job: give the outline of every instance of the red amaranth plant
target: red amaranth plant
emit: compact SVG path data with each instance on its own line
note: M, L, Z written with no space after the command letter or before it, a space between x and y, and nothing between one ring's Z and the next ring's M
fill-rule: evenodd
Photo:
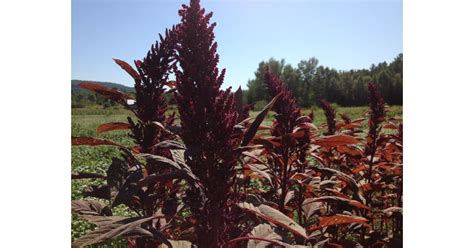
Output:
M276 121L273 130L272 134L276 136L282 136L293 131L297 123L297 119L301 116L301 111L297 106L296 101L286 85L278 78L278 76L271 72L267 66L264 76L264 81L266 85L268 92L271 97L274 97L281 93L282 94L279 100L275 104L273 109L277 114L275 117Z
M136 107L135 112L138 118L137 124L130 118L128 118L132 131L131 135L134 139L136 143L140 144L141 152L170 157L169 149L164 149L157 145L160 141L172 139L175 135L165 131L156 123L159 123L166 127L172 125L174 121L174 114L170 116L165 116L167 105L165 98L165 86L169 85L168 77L174 65L175 47L176 40L174 27L171 31L166 30L166 36L163 38L160 34L160 43L156 42L151 48L147 55L142 61L136 59L135 63L138 69L139 79L135 79L136 101L135 105ZM149 173L154 173L154 171L149 171Z
M278 202L280 211L284 211L290 186L289 182L291 177L298 172L304 173L306 166L306 153L308 149L310 141L310 134L306 124L313 122L310 118L301 114L301 110L297 107L296 102L292 94L284 83L274 74L267 68L264 75L264 79L270 96L275 98L279 93L281 96L274 106L274 111L276 112L275 119L270 133L275 137L275 142L280 143L274 149L274 153L269 153L270 157L273 162L274 171L279 178L279 187L277 187L277 194L281 194Z
M385 109L385 102L379 90L375 84L369 83L368 87L369 93L369 99L370 115L368 123L369 129L366 148L365 152L367 156L370 156L369 161L369 167L368 178L369 184L372 180L372 170L373 162L375 155L377 147L378 135L380 131L380 125L384 120L386 110Z
M324 111L326 119L328 131L326 134L328 135L332 135L335 134L336 130L335 111L332 107L329 102L323 99L319 101L320 106Z
M252 187L246 192L249 196L248 202L239 205L243 208L255 213L280 227L274 229L268 226L257 225L245 239L263 238L267 236L276 237L270 243L283 246L288 243L295 244L318 244L328 242L327 236L338 241L337 232L331 231L323 232L328 226L332 230L339 224L357 224L365 225L368 220L359 216L357 211L363 208L369 208L360 201L358 186L349 176L337 170L312 165L307 157L309 152L317 152L322 149L326 150L351 149L347 146L357 144L358 140L347 135L316 137L315 132L316 128L309 117L303 116L295 103L291 93L279 78L267 70L264 76L266 85L271 96L280 96L273 106L276 114L272 127L262 127L262 130L270 130L270 136L262 131L252 143L264 146L247 154L244 166L246 176L255 179L261 179L261 186ZM326 159L331 163L338 160L334 155ZM248 245L252 248L256 241L250 241ZM316 147L310 148L311 142Z
M189 7L184 4L179 13L182 22L177 26L178 42L177 48L179 67L176 73L176 99L180 115L182 131L181 137L187 148L186 153L186 162L202 184L204 189L204 196L195 191L188 190L186 201L191 207L191 212L196 221L195 228L198 247L218 247L223 245L229 234L231 227L229 223L233 201L232 185L235 179L235 168L237 164L238 154L233 150L239 146L240 139L232 135L238 116L235 106L233 93L228 88L225 92L220 89L224 79L225 69L219 73L217 66L220 57L216 54L217 44L214 40L214 31L215 23L209 24L212 13L205 14L205 10L201 8L198 0L191 0Z
M347 124L351 123L352 120L351 119L346 113L340 113L340 115L343 120L345 124Z
M307 163L306 154L310 140L310 134L311 120L307 117L302 115L300 110L297 106L291 92L276 75L267 70L264 75L265 81L269 94L273 99L262 112L268 112L271 105L276 114L272 127L261 126L260 130L269 130L270 133L264 132L258 133L249 145L256 147L249 152L246 152L243 161L243 178L248 180L253 179L262 179L262 188L269 188L264 191L260 188L244 185L246 202L239 203L239 207L250 214L261 218L279 227L281 232L289 236L283 241L293 243L297 241L303 241L308 238L305 230L289 216L293 216L293 210L298 211L300 224L302 220L302 203L304 199L305 187L297 183L296 175L304 172ZM229 245L244 240L249 240L248 247L254 247L259 243L253 240L267 241L266 235L273 235L280 238L268 224L255 226L251 225L242 233L247 235L231 240ZM271 241L268 244L284 245L279 239Z
M389 236L389 226L391 226L392 238L388 238L388 245L398 244L402 234L401 224L402 214L402 151L403 147L400 133L394 134L388 134L382 130L399 130L401 124L397 125L394 119L386 119L386 105L381 93L375 84L369 84L368 88L369 92L369 107L370 107L368 124L369 128L365 143L365 158L361 161L361 170L363 177L360 181L367 203L371 210L364 213L364 216L368 218L372 228L368 230L364 228L360 238L363 245L371 245L375 243L384 243L384 241L378 240L380 236L384 235ZM376 229L376 224L382 227ZM383 125L386 121L388 124Z
M78 246L98 243L117 237L128 238L130 247L154 247L158 244L190 246L189 240L202 247L221 247L232 237L237 237L241 233L236 204L240 200L236 181L236 167L242 151L252 149L246 146L256 134L258 127L273 105L274 100L259 114L254 122L250 123L248 117L248 106L243 106L241 99L237 109L230 88L224 91L220 90L224 77L224 71L220 73L217 68L218 58L213 31L215 24L208 25L211 14L205 14L198 1L191 1L190 6L184 6L180 13L183 22L165 34L151 49L142 61L135 61L137 71L124 61L114 60L135 80L136 100L121 92L98 85L88 84L83 86L119 103L136 114L137 122L128 117L129 123L109 123L99 126L98 131L129 129L137 146L130 148L110 141L86 137L73 138L72 145L110 145L120 147L126 156L124 160L115 159L106 176L87 173L74 174L73 179L96 178L107 179L107 185L94 190L110 194L111 207L123 204L140 216L123 223L121 216L110 220L94 216L92 221L87 215L110 214L110 210L97 203L78 201L73 201L73 211L82 214L87 220L97 223L103 221L107 223L72 243ZM168 93L165 86L176 87L175 96L181 119L181 128L173 126L174 115L166 116L167 105L164 95ZM175 72L176 82L168 82L170 72ZM147 160L144 166L132 151ZM184 218L184 211L190 211L191 215ZM177 141L178 134L185 145ZM118 230L126 227L126 233ZM98 196L94 191L90 196Z
M386 112L385 107L385 102L383 98L381 93L376 85L372 83L369 83L368 87L369 93L369 105L370 109L369 130L369 134L372 136L376 135L376 133L380 123L384 121L385 113Z
M166 117L167 105L164 97L169 75L173 66L175 50L174 30L166 31L166 36L154 45L142 61L135 61L137 72L126 62L116 59L114 60L135 80L136 100L127 95L116 90L108 89L100 85L90 83L80 84L84 88L93 91L117 102L133 112L137 118L136 124L129 116L128 123L107 123L100 125L97 129L98 133L115 130L129 129L136 146L131 149L112 142L93 138L81 137L73 138L73 145L112 145L119 146L123 152L123 159L114 158L105 176L96 174L95 178L106 178L106 184L83 193L86 195L109 200L109 206L97 202L81 200L73 201L73 211L79 214L85 219L99 226L97 229L80 238L74 242L72 246L85 246L105 241L119 236L126 237L135 237L129 241L136 247L153 247L162 243L171 244L164 235L175 232L165 228L159 223L174 224L172 217L178 212L176 195L181 191L180 183L173 183L172 179L179 179L179 175L173 172L166 163L148 158L157 155L171 158L170 144L175 144L176 135L167 129L173 124L174 114ZM105 209L114 208L122 203L136 213L139 217L126 218L118 216L105 217L101 216ZM148 160L143 166L130 151L143 153ZM74 179L91 178L79 175L74 175ZM127 231L117 232L117 229L128 227ZM155 219L162 219L156 223L151 221Z
M270 202L284 214L288 214L292 215L293 210L296 210L298 214L298 223L303 223L303 211L302 204L304 200L305 188L295 177L298 173L305 173L308 161L306 159L311 137L310 128L314 127L310 118L302 115L291 93L283 82L267 68L264 75L265 82L269 95L275 99L278 98L275 102L273 108L276 113L275 120L270 128L270 136L265 138L265 133L260 134L258 138L252 143L263 145L263 149L259 153L264 156L266 163L259 159L245 166L257 175L261 175L268 180L270 190L264 194L264 198ZM295 239L305 237L306 233L304 232L292 230L295 235Z

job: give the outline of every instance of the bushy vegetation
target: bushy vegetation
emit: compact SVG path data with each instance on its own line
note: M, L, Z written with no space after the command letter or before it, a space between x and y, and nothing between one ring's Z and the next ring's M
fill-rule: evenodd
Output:
M342 106L360 106L365 105L368 95L366 90L370 82L374 82L378 84L384 97L389 105L403 105L402 93L403 89L403 55L399 54L391 63L383 62L372 66L368 69L341 71L321 65L319 65L319 61L314 57L307 60L303 60L295 67L286 63L284 59L280 60L276 60L272 58L267 61L262 61L259 65L255 73L255 78L248 81L247 86L248 90L244 92L246 102L258 105L263 101L269 100L267 96L263 77L266 67L270 67L274 73L278 75L288 86L292 92L298 104L303 107L308 107L316 105L319 100L324 99Z
M211 14L206 14L197 0L191 0L189 7L184 4L179 13L182 22L167 31L151 48L144 59L135 61L135 69L123 60L114 61L135 80L135 98L118 90L91 83L82 83L81 87L101 95L129 110L133 117L121 118L97 126L96 133L85 131L79 126L73 126L72 145L77 146L94 146L83 150L73 150L73 167L72 180L88 181L88 187L74 181L72 207L74 221L81 233L74 233L73 248L115 241L114 246L143 247L155 247L159 245L171 247L358 247L401 247L402 233L402 158L403 140L401 119L388 117L386 104L376 84L369 83L367 116L358 118L337 111L325 100L320 101L321 111L306 113L300 109L290 89L270 67L265 68L263 78L266 90L271 99L261 112L252 117L249 105L244 104L242 91L221 90L225 72L218 70L217 44L214 40L214 23L210 23ZM95 165L85 160L95 148L99 148L101 162ZM169 95L176 103L178 113L169 113ZM319 126L314 125L315 114L322 116L324 112L325 123ZM79 217L96 227L76 221ZM271 121L263 122L268 115L273 115ZM176 81L168 80L172 74ZM125 132L130 138L123 139Z

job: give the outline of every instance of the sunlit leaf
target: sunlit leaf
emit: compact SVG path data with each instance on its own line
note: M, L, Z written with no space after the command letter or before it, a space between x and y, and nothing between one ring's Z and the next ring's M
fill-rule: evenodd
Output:
M335 147L343 145L347 145L358 144L359 142L357 139L352 136L346 135L331 135L333 136L328 136L322 137L314 141L314 144L325 147Z
M104 97L104 98L112 100L124 106L128 107L129 105L126 101L133 99L132 97L115 89L110 89L102 85L95 83L86 83L88 82L79 84L80 87L84 89L90 90Z
M140 217L134 217L113 222L99 226L94 230L82 236L76 240L72 243L72 247L83 247L95 244L100 243L119 237L156 237L158 236L147 230L140 227L143 224L157 218L161 218L164 216L152 216L144 218ZM165 239L160 240L170 246L172 245ZM155 230L156 232L160 231Z
M281 241L282 237L273 231L273 228L268 224L261 224L254 227L254 228L248 236L251 237L261 238L271 240L277 241ZM249 240L247 244L247 248L264 248L271 244L268 242L257 240Z
M97 128L96 132L99 134L101 133L110 131L115 130L125 130L129 129L130 125L128 123L116 122L112 122L110 123L106 123L102 124L98 127Z
M124 70L135 80L140 80L140 76L136 70L131 67L128 63L119 59L113 59L115 62L116 63Z
M124 147L125 146L107 140L89 137L72 137L71 140L72 145L87 145L91 146L106 145L116 146L120 147Z
M281 92L280 94L276 95L263 109L256 117L244 135L241 144L242 146L246 146L253 138L257 132L258 128L265 118L268 113L279 98L281 96Z
M333 216L323 216L319 218L319 225L310 227L309 230L310 232L319 229L329 226L335 225L356 223L361 224L368 226L370 226L367 224L368 220L362 217L347 215L335 215Z
M252 204L244 202L245 203L238 203L238 206L245 210L249 211L266 220L272 223L282 227L307 240L307 235L305 229L299 225L294 221L290 218L285 215L278 210L264 204L262 204L257 207Z
M308 203L315 202L325 202L342 203L346 203L353 206L361 209L365 209L370 210L370 208L362 203L358 202L358 201L345 198L337 196L322 196L320 197L314 198L313 200L308 202Z

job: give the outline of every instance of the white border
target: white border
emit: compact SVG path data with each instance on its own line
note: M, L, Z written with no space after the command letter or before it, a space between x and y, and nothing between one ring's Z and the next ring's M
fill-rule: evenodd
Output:
M1 161L0 202L2 247L70 247L70 199L71 195L70 188L70 98L71 4L69 0L34 0L30 1L1 1L0 6L0 67L1 93L0 102L2 118L0 122Z
M471 130L473 98L472 82L473 50L473 1L440 1L426 0L420 1L404 0L404 145L404 242L406 247L472 247L472 224L474 220L472 195L474 164L470 158L473 153L472 145L474 138Z

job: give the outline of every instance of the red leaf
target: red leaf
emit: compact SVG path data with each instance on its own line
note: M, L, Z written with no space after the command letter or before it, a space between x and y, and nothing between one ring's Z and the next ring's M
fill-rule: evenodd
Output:
M359 208L364 209L370 210L370 208L362 203L355 200L350 200L349 203L350 204L354 206Z
M134 146L131 150L133 153L137 154L141 153L141 147L137 145L138 146Z
M359 123L364 121L366 119L364 118L358 118L353 120L352 119L351 123Z
M129 99L133 99L133 98L126 94L114 89L110 89L102 85L95 83L82 83L78 85L82 88L89 90L101 95L105 98L115 101L125 106L128 106L127 101Z
M355 124L349 123L351 124L347 124L343 126L345 129L350 129L361 128L361 126L357 124Z
M322 196L311 200L313 201L306 203L308 204L314 202L333 202L338 204L342 202L344 202L358 208L370 210L371 209L367 206L358 201L345 198L346 197L332 196Z
M166 83L166 87L167 86L171 88L175 88L176 86L176 81L169 81Z
M247 130L244 136L242 141L241 146L246 146L254 137L258 130L258 128L265 118L268 113L272 108L281 95L283 93L280 93L272 99L256 117L254 121Z
M357 149L346 146L338 146L337 149L338 152L346 154L353 156L362 156L362 151L357 150Z
M89 137L72 137L71 139L73 147L75 145L87 145L91 146L106 145L110 145L114 146L123 147L125 147L121 145L107 140L106 140Z
M383 128L388 129L393 129L397 130L398 128L398 126L391 124L386 124L388 125L384 125Z
M318 226L313 226L309 228L309 232L323 228L329 226L343 224L359 223L368 226L370 226L367 224L368 220L362 217L347 215L336 215L334 216L324 216L320 217L320 222Z
M130 127L128 123L116 122L110 122L112 123L108 123L102 124L98 127L96 131L98 134L109 131L116 130L122 130L127 129Z
M382 154L387 161L393 161L393 157L392 155L393 151L385 149L383 149L382 152Z
M271 130L272 128L268 126L262 125L258 127L258 129L259 131L264 130Z
M339 248L343 248L345 247L341 245L336 243L328 243L327 245L328 247Z
M126 62L119 59L113 59L117 64L131 76L136 80L140 80L140 75L127 63Z
M292 137L295 138L300 138L302 137L307 133L303 130L299 131L298 131L291 134Z
M357 168L352 169L352 173L355 174L359 173L359 172L367 170L367 167L365 165L361 165L359 166L355 167Z
M372 186L371 183L366 183L362 185L361 186L362 190L365 192L371 191L372 190Z
M317 145L325 147L336 147L342 145L358 144L359 142L357 139L352 136L346 135L334 135L330 136L323 137L313 142Z

